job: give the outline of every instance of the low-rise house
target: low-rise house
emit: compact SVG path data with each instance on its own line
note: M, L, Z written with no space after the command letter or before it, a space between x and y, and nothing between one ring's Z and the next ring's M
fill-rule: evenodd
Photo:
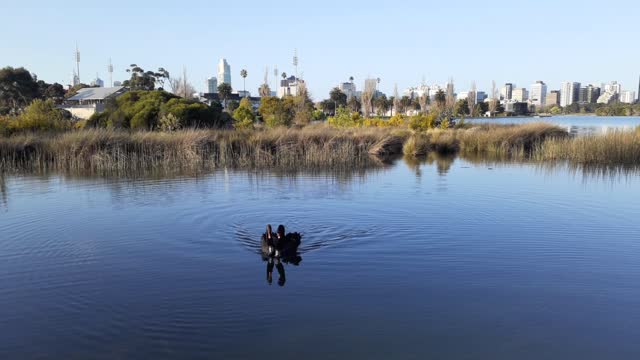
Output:
M65 100L61 108L70 112L75 119L89 119L93 114L103 112L107 101L114 99L128 91L128 89L120 86L121 87L101 87L85 88L78 90L75 95Z

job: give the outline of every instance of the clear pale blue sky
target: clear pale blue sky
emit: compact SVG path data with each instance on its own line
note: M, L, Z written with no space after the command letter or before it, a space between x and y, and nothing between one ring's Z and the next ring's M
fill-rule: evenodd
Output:
M543 80L554 90L565 80L597 83L618 80L625 89L637 90L640 71L640 2L636 0L601 1L581 0L542 0L531 2L459 1L347 1L325 0L320 2L286 1L269 2L253 0L235 1L93 1L75 2L20 0L3 5L0 26L0 66L24 66L48 82L69 83L73 66L73 53L77 41L81 51L81 73L83 82L89 82L97 74L108 82L107 66L109 58L113 59L115 80L126 80L126 66L132 63L154 70L161 66L176 74L186 65L190 82L201 92L206 78L215 75L218 58L225 57L231 65L233 89L242 89L241 68L248 69L247 88L254 94L262 81L265 67L277 65L280 72L293 73L292 59L294 47L299 50L300 68L315 100L326 97L331 87L353 75L360 89L366 76L381 77L381 89L391 95L395 82L400 90L420 83L424 75L428 83L443 83L452 76L458 91L466 90L474 79L480 89L488 90L493 79L499 84L509 81L526 88L536 80Z

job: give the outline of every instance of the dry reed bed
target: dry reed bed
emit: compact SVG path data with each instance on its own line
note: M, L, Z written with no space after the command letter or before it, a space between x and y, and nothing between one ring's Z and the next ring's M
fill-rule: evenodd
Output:
M218 131L190 130L172 133L111 131L107 130L89 130L57 134L29 134L0 139L0 168L6 170L29 169L93 170L98 171L108 170L129 171L151 168L181 168L185 169L227 167L266 167L341 168L364 167L371 166L372 161L369 151L377 147L385 147L379 143L388 137L400 143L389 129L358 129L340 130L324 127L310 127L303 129L278 129L246 132L222 130Z
M57 134L26 134L0 139L0 170L41 170L136 171L146 169L207 169L221 167L267 168L345 169L363 168L380 165L379 158L403 153L412 156L426 155L430 152L497 155L511 159L541 160L565 160L582 164L600 163L626 165L640 163L640 131L614 132L605 135L570 137L564 129L548 124L534 123L514 126L494 125L482 125L467 129L432 130L419 132L390 128L365 128L337 129L326 126L311 126L300 129L275 129L258 131L200 130L189 130L172 133L87 130Z

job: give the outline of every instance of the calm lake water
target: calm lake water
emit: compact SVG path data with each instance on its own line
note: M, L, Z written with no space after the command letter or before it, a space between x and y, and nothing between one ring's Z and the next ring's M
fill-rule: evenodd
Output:
M615 130L630 130L640 126L640 117L606 117L573 115L571 116L557 116L538 118L533 117L517 118L484 118L470 119L466 121L478 123L490 123L515 124L533 122L544 122L556 124L567 129L570 133L579 135L592 134L600 134Z
M439 157L420 164L399 162L385 169L352 174L286 174L224 170L201 176L131 179L64 175L4 176L0 181L0 359L244 359L253 358L314 359L639 359L640 351L640 175L632 172L614 173L585 172L562 165L543 167L531 164L496 164ZM284 264L285 284L279 287L277 271L270 286L266 280L266 264L259 254L259 237L267 223L287 225L287 229L304 233L300 265Z

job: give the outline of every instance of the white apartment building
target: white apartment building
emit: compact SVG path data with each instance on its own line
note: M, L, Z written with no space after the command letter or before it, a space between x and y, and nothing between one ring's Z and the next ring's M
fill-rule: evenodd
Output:
M604 87L604 91L606 92L610 92L614 94L620 94L622 91L622 86L617 81L613 81L608 84L605 84Z
M515 85L510 83L506 83L501 89L500 92L500 96L501 100L511 100L513 95L512 94L513 89Z
M530 96L530 100L532 105L534 105L538 107L542 107L546 105L547 85L542 81L536 81L536 83L531 85Z
M226 59L222 58L219 62L217 69L217 84L219 85L223 83L227 83L227 84L231 85L231 71L230 66L227 62Z
M579 94L580 90L580 83L574 82L562 82L560 92L560 106L565 107L570 105L578 101Z
M635 95L636 97L635 91L630 91L626 90L628 91L622 91L620 94L620 102L623 103L631 104L635 102Z
M529 98L529 93L526 88L514 88L512 91L512 100L516 101L517 102L524 102L528 100Z

